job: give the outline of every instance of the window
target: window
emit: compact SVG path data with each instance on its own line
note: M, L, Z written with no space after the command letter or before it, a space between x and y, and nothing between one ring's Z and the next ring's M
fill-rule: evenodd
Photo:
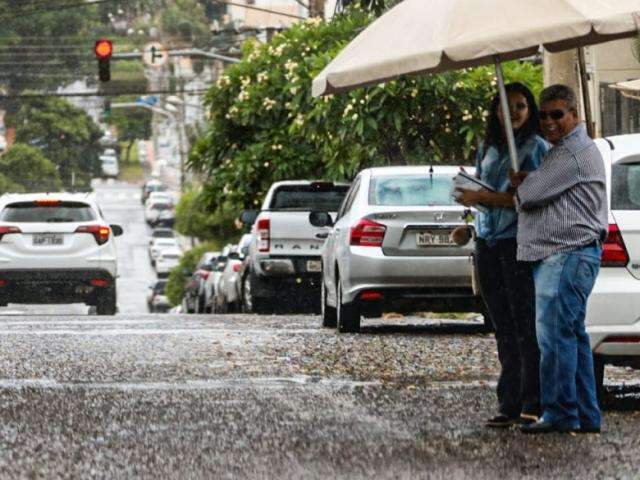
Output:
M603 136L607 136L640 132L640 101L623 96L619 91L609 88L609 83L600 83L600 90L601 130Z
M640 155L627 157L612 165L611 203L611 210L640 210Z
M39 205L34 202L18 202L6 206L0 215L0 220L7 222L21 222L28 223L47 222L52 223L75 222L83 222L96 220L96 215L92 208L87 204L76 202L59 202L58 204L46 205Z
M453 174L429 174L425 172L424 174L387 175L374 177L371 180L369 192L369 204L387 206L453 206L457 204L451 196Z
M342 218L345 214L349 212L358 194L361 182L360 177L358 177L354 183L343 203L339 212L337 219Z
M282 186L275 191L271 202L270 209L312 211L327 211L334 212L338 210L342 201L348 190L349 186L344 186L320 183L312 184L308 185L296 185Z

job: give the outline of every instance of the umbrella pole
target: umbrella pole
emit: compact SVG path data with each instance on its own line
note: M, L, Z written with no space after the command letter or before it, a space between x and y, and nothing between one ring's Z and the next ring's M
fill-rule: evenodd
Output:
M503 114L504 127L511 161L512 169L517 172L519 169L519 164L513 129L510 116L509 104L504 82L503 72L499 55L494 55L494 61L498 85L501 109Z

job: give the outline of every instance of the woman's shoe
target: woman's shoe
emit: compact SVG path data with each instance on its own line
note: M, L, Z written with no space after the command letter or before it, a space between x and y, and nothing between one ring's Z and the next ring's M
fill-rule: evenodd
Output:
M517 420L518 425L522 426L523 425L528 425L537 422L539 419L539 417L535 415L531 414L521 413L518 419Z

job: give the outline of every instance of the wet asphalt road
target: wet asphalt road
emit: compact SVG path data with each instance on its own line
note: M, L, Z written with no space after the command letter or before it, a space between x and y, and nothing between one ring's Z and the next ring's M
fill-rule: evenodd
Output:
M393 319L367 323L362 335L341 335L320 327L316 316L193 316L146 314L144 295L153 275L146 256L146 231L136 187L112 183L97 189L110 222L123 224L127 234L118 240L121 269L119 284L119 314L114 317L87 316L85 307L8 306L0 317L0 478L462 478L640 478L640 374L622 369L608 369L609 391L602 435L569 435L525 436L516 431L487 430L481 425L495 410L494 390L497 371L495 341L473 321Z

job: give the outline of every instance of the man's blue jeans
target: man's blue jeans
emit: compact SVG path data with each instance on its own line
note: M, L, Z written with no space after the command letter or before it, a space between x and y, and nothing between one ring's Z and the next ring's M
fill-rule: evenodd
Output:
M534 265L534 279L536 294L536 331L541 354L540 372L541 403L543 420L562 428L572 429L600 427L601 418L597 400L592 354L584 322L588 297L591 292L600 267L601 247L593 244L565 253L552 255Z

